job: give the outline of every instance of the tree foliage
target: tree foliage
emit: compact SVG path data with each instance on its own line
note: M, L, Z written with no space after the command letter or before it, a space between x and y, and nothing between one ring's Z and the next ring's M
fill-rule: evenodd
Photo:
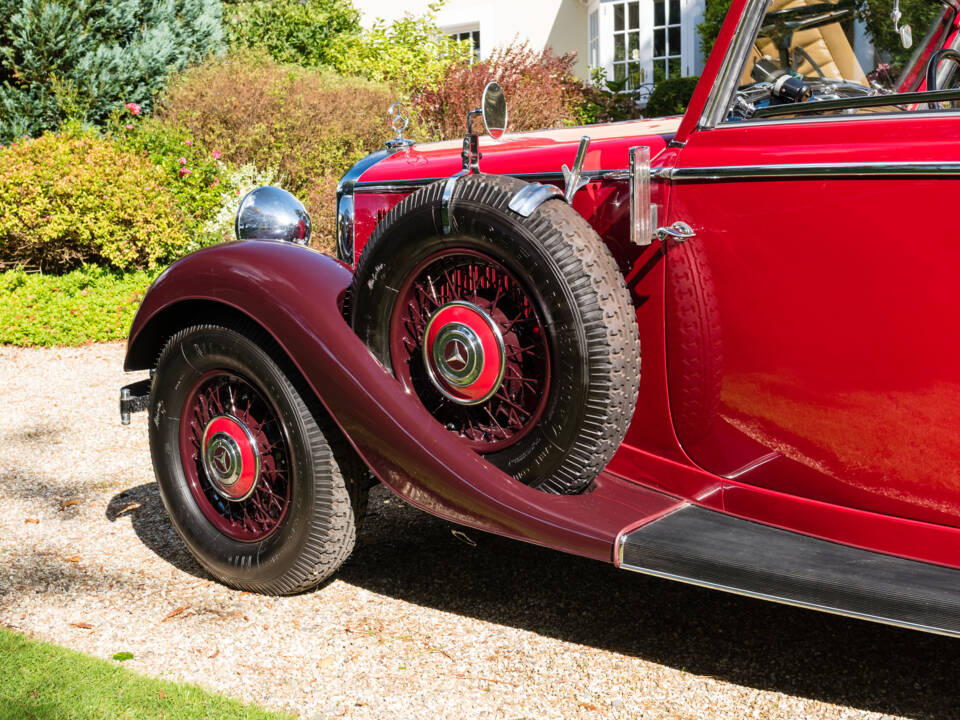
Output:
M344 38L354 38L360 31L359 14L349 0L254 0L227 6L227 24L231 45L264 51L277 61L308 66L333 65L340 53Z
M36 136L46 129L54 129L66 118L97 124L104 122L112 111L131 101L146 109L168 74L220 47L222 40L221 9L218 0L55 0L0 0L0 85L0 143L24 135Z
M467 67L473 58L472 44L468 41L458 41L442 32L437 24L436 15L443 3L429 3L423 13L418 15L407 14L387 24L378 19L370 28L355 36L343 36L334 67L341 73L394 83L410 94L437 85L453 66Z

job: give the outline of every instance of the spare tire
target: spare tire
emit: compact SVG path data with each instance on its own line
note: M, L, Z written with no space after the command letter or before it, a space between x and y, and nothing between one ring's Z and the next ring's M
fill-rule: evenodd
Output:
M440 217L444 180L409 195L383 218L359 257L352 288L352 326L373 353L432 414L468 446L520 481L550 493L582 492L610 460L623 439L636 404L640 367L639 342L634 310L620 271L606 246L585 219L559 198L549 200L526 218L508 209L508 203L525 182L504 176L470 175L457 180L450 204L450 233L445 235Z

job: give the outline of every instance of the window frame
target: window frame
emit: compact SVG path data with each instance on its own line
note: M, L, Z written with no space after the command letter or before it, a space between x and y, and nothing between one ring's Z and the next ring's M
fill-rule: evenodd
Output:
M804 113L793 116L788 115L734 120L727 119L738 85L736 81L741 77L749 57L752 44L744 38L755 38L763 21L768 0L751 0L740 17L734 36L715 79L696 129L746 128L760 126L875 120L883 120L950 116L957 117L960 109L921 109L906 111L842 114L822 114ZM960 32L951 46L960 49ZM960 16L960 5L956 9Z

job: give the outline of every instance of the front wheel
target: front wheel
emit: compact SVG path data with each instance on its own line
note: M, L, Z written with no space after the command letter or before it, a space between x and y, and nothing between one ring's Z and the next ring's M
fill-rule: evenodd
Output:
M183 330L172 337L160 356L150 398L150 446L160 494L174 526L196 559L217 579L233 587L275 595L295 593L317 585L330 576L352 552L364 497L362 464L339 431L266 335L257 328L202 325Z

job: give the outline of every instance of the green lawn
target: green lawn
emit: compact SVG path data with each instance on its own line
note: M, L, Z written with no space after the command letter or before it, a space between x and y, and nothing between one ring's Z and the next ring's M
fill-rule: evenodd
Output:
M125 339L136 310L148 286L159 272L118 272L92 266L87 266L63 275L49 275L12 270L0 273L0 343L24 346L47 346L76 345Z
M271 712L211 693L194 686L150 679L122 667L120 662L100 660L45 643L39 642L0 628L0 720L90 720L104 718L129 720L146 719L206 720L212 718L226 718L242 720L279 720L290 716Z

